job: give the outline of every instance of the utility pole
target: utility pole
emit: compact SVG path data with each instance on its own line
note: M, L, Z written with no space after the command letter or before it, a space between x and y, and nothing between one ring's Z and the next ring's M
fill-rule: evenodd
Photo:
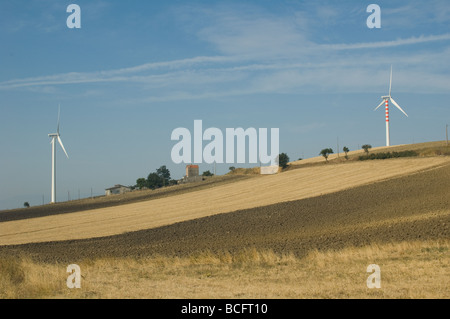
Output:
M339 159L339 137L337 137L337 156Z
M447 148L449 146L448 137L448 124L446 124L446 142Z

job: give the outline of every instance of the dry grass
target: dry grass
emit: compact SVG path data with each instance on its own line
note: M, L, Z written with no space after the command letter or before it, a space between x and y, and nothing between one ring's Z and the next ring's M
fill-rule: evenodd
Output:
M226 174L228 175L259 175L260 173L260 167L253 167L251 168L237 168Z
M312 252L304 258L299 258L291 254L278 255L270 251L257 251L251 248L234 255L224 252L220 254L205 252L184 258L157 256L140 259L96 259L80 262L82 278L80 289L69 289L66 285L66 265L58 264L38 264L25 257L0 260L0 298L185 298L189 299L204 298L283 298L287 299L318 298L450 298L450 256L449 252L450 240L424 242L408 242L360 247L351 247L338 251ZM381 267L381 289L369 289L366 285L367 277L371 274L366 272L367 266L374 263Z
M300 168L275 175L260 176L199 191L158 199L119 206L24 220L11 221L0 223L0 245L21 244L25 243L100 237L162 226L211 215L307 198L337 191L407 174L449 163L450 157L434 157L430 158L408 158L373 161L355 162L350 165L340 164Z

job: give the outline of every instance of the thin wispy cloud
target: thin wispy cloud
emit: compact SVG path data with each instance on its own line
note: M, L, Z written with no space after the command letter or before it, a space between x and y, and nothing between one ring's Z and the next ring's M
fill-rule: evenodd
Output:
M450 20L450 8L447 0L432 0L424 2L415 0L416 1L408 1L407 4L396 7L382 8L382 13L386 18L386 28L399 27L422 27L427 24L439 24L448 23Z
M237 58L220 56L205 57L201 56L192 58L179 60L158 62L152 63L147 63L136 66L125 68L98 71L94 72L72 72L60 74L45 76L12 80L0 82L0 89L11 89L29 86L48 85L59 85L104 82L138 81L142 80L146 83L149 77L139 77L133 75L148 71L165 69L167 73L173 70L200 67L206 67L219 64L232 62L238 60ZM158 76L161 78L164 76Z
M332 91L348 92L357 90L366 91L375 89L385 81L381 79L382 68L395 62L396 66L413 65L405 74L427 74L425 68L435 71L443 67L439 65L448 50L450 33L421 35L379 41L322 43L321 39L314 39L311 33L311 24L317 27L317 22L311 22L316 18L331 19L344 14L330 6L325 6L309 9L313 16L308 16L305 11L297 11L287 17L274 15L267 11L257 10L248 6L240 6L239 10L223 6L207 9L195 7L183 8L183 20L196 21L197 16L202 16L202 25L191 25L188 32L210 45L216 51L216 55L205 55L173 60L152 62L121 68L88 72L73 72L17 79L0 82L0 90L9 90L26 88L77 85L88 85L95 89L95 84L132 86L142 100L167 101L187 99L196 99L260 93L292 93ZM422 86L422 90L441 90L448 82L445 75L433 77L429 73L429 82ZM382 50L408 46L424 46L420 52L403 56ZM405 88L416 88L417 84L413 78L405 78ZM427 48L429 44L445 45L439 54ZM391 10L390 14L409 12L407 7L401 7L396 10ZM422 69L414 65L423 64ZM380 50L375 55L373 50ZM350 13L356 15L361 12Z
M389 41L383 41L371 43L366 43L344 44L340 44L322 45L323 48L335 50L345 50L364 49L368 49L383 48L410 45L425 43L429 42L450 40L450 34L445 34L441 35L434 35L414 37L409 38L405 39L400 39Z
M344 69L355 64L355 59L333 55L333 51L370 49L419 44L429 42L450 40L450 34L423 36L396 40L371 43L343 44L326 45L314 44L313 47L320 51L327 50L326 57L334 57L328 61L317 59L304 63L290 60L282 61L265 60L261 58L259 63L255 63L255 59L250 60L244 56L201 56L187 59L147 63L132 67L81 73L75 72L45 76L12 80L0 82L0 90L16 89L26 87L78 84L113 83L139 83L156 87L183 85L189 84L191 86L196 85L228 82L238 80L258 73L259 80L249 81L253 86L255 82L263 83L267 79L277 80L270 85L264 84L262 90L273 91L273 88L280 87L280 83L288 84L293 74L302 74L307 75L307 83L312 84L313 80L323 84L323 80L319 79L311 70L316 71L331 67ZM296 79L296 83L306 83L301 77ZM375 63L386 63L388 59L384 59ZM405 59L411 61L412 56ZM152 71L157 71L157 74L152 74Z

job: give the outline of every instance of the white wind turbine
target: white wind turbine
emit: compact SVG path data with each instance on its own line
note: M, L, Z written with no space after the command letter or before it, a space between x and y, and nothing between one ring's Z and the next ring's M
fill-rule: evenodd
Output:
M52 138L51 142L52 146L52 173L51 194L51 203L55 203L56 201L56 141L57 139L60 145L67 157L68 158L69 158L61 140L59 132L60 112L60 107L58 107L58 116L57 129L57 133L48 134L48 136Z
M386 146L390 146L389 122L389 100L404 114L408 117L408 116L404 110L400 107L392 97L391 95L392 81L392 64L391 66L390 81L389 90L389 94L388 96L384 96L380 97L384 100L374 109L376 110L385 103L386 121Z

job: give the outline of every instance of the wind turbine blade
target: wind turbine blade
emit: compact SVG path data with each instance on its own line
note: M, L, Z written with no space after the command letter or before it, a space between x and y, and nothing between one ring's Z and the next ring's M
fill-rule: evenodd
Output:
M65 149L59 136L59 134L57 137L60 144L63 150L67 157L68 159L69 157Z
M58 105L58 114L57 129L57 133L59 136L59 131L60 117L60 105Z
M392 65L391 65L390 80L389 92L389 96L391 96L392 81Z
M385 103L385 100L384 100L373 110L375 111L376 110Z
M408 116L404 110L398 105L392 97L390 97L391 102L403 113L408 117Z

